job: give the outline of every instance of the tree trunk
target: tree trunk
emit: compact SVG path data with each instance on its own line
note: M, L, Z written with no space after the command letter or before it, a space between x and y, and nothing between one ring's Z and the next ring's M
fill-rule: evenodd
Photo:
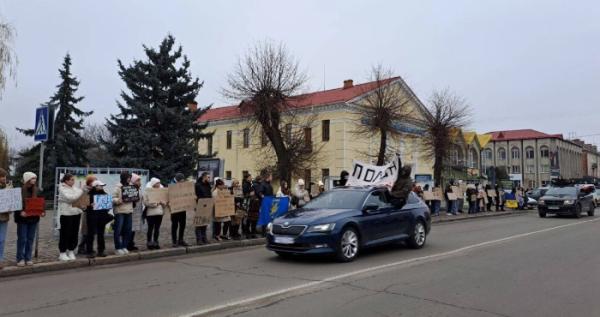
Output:
M434 163L434 182L440 184L440 186L443 186L442 174L443 168L443 156L437 155L436 155Z
M385 158L387 143L387 131L386 131L382 129L380 131L380 144L379 151L377 159L377 166L383 166L385 163Z

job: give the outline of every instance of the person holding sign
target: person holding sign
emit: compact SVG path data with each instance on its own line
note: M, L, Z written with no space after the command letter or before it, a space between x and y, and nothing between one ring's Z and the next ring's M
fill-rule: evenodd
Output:
M215 215L213 225L213 239L217 241L230 240L228 236L227 237L231 223L231 216L217 217ZM212 193L212 198L220 198L229 194L224 182L222 179L217 178L215 181L215 188Z
M129 191L130 195L128 200L132 202L133 206L132 219L132 228L130 238L128 239L127 250L130 251L136 251L140 250L135 246L135 233L142 230L142 217L144 207L141 194L140 192L142 187L140 175L133 173L131 175L131 186L132 190Z
M212 198L212 192L210 182L210 176L208 172L203 172L200 177L197 181L195 185L195 191L197 199L196 201L203 199ZM195 226L196 243L199 245L208 244L207 233L207 227L209 226L203 223L200 223Z
M118 255L125 255L129 253L127 249L132 233L132 224L133 202L127 202L123 200L123 188L126 186L131 186L131 176L128 171L123 171L120 176L120 182L115 187L113 194L113 203L115 215L114 234L115 253Z
M143 199L145 203L146 208L146 220L148 225L147 238L147 248L151 250L155 250L160 249L159 241L159 237L160 229L164 213L164 208L167 204L167 201L151 202L148 196L150 190L163 188L158 178L152 178L146 186L146 191L144 191Z
M185 229L186 225L186 210L171 210L171 228L173 247L179 247L177 246L185 247L190 246L184 240ZM185 176L181 173L176 173L175 178L175 183L182 183L186 181Z
M292 203L291 204L297 208L299 208L303 207L306 203L310 201L310 196L309 192L305 189L305 181L302 179L298 179L295 189L291 198Z
M58 205L57 211L60 223L59 250L60 252L59 261L69 261L76 260L74 249L77 247L79 230L81 218L82 210L72 205L79 200L84 193L82 189L74 187L75 179L71 174L67 173L63 177L59 186Z
M0 271L5 267L4 258L4 249L6 238L8 227L8 223L10 219L10 212L2 212L0 215ZM9 187L7 184L7 177L8 173L4 169L0 168L0 190L8 189Z
M240 182L236 179L232 180L232 185L230 189L230 194L234 196L234 201L235 205L236 213L232 218L232 223L230 229L230 234L232 239L237 240L241 240L240 227L245 215L245 211L242 206L243 204L243 193L242 188Z
M33 245L40 218L45 216L45 212L43 212L39 215L31 213L28 213L26 206L26 200L32 198L37 198L37 189L36 185L37 179L37 174L30 172L25 172L23 176L22 197L24 210L14 212L14 220L17 225L17 252L16 254L17 266L22 267L26 265L29 266L33 265L32 256Z
M94 207L95 196L108 196L104 189L105 183L95 178L90 185L89 197L90 199L90 204L87 209L86 214L87 227L86 240L86 252L88 258L101 257L106 257L105 250L105 239L104 239L106 224L112 221L113 215L109 214L110 209L99 209ZM94 253L93 244L95 235L97 238L97 253Z

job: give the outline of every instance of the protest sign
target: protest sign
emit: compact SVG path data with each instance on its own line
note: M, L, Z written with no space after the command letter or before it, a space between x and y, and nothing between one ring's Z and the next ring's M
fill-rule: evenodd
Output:
M123 186L122 189L122 195L121 200L126 203L131 202L135 202L139 201L139 190L137 187L133 186Z
M187 211L193 212L196 206L196 198L194 184L195 183L186 181L169 185L168 190L168 197L169 205L172 214Z
M449 200L453 201L458 199L457 198L457 197L455 193L447 193L448 199Z
M443 194L440 188L438 187L437 187L433 189L433 193L434 199L432 200L443 200Z
M161 202L166 203L169 201L169 192L168 188L148 188L144 191L148 199L148 203L153 204L157 204Z
M9 212L21 210L23 209L22 203L21 188L13 188L7 189L0 190L0 213L4 213Z
M45 202L44 198L40 198L36 197L37 198L26 198L25 201L25 205L24 212L26 213L26 217L39 216L41 216L45 211Z
M80 198L71 205L74 207L79 208L83 210L87 209L87 208L90 204L90 195L84 192Z
M273 219L283 215L288 212L289 204L289 197L281 197L265 196L262 201L260 212L259 216L258 225L266 225L273 220Z
M346 185L349 186L367 186L369 185L374 186L378 185L392 187L398 176L400 166L400 162L399 158L397 158L388 164L383 166L377 166L354 160L352 168L352 172L349 176Z
M460 187L456 186L451 186L452 192L454 194L457 196L457 199L462 199L463 195L461 190Z
M434 193L430 191L424 191L423 194L423 198L426 202L427 201L435 200Z
M214 200L211 198L204 198L198 200L195 213L194 220L193 222L194 226L202 226L209 225L211 221L213 208L214 208Z
M487 195L490 197L496 197L496 193L495 190L487 190Z
M462 194L466 193L467 188L467 184L465 183L461 183L459 184L459 188L461 192L462 193L464 193Z
M113 204L112 197L111 195L95 195L94 198L93 206L93 210L109 210L113 208Z
M223 195L219 197L214 198L215 210L215 218L220 218L235 215L235 206L234 197L228 194L227 195Z

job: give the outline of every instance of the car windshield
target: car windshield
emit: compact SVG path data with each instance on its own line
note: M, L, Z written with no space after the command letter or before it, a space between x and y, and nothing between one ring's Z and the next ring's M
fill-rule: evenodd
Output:
M327 191L321 194L306 204L303 208L320 209L360 209L364 200L365 195L365 191L341 190L335 190L333 191Z
M576 196L577 192L576 188L572 187L554 187L549 189L546 193L546 195L553 196Z

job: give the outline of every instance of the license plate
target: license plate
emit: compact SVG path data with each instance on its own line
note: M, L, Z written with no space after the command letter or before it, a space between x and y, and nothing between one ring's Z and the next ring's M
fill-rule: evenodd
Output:
M554 210L558 210L560 208L557 206L549 206L548 209Z
M294 238L290 237L275 237L274 242L278 244L294 244Z

